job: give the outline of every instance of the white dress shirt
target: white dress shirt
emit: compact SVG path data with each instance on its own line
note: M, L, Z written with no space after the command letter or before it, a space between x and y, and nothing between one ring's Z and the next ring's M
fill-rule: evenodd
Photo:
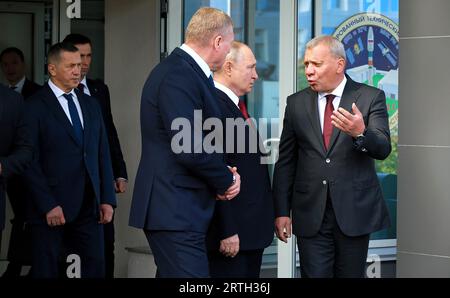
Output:
M86 76L84 76L83 80L79 83L82 84L84 86L83 93L87 94L87 95L91 96L90 90L89 89L87 85Z
M205 74L208 79L212 75L212 73L209 66L203 58L199 55L191 48L185 44L184 44L179 48L181 49L187 53L188 55L192 57L202 70Z
M334 111L338 109L347 80L345 76L342 82L330 93L326 93L322 92L318 93L318 107L319 111L320 123L322 132L323 134L324 119L324 115L327 101L325 96L329 94L332 94L336 96L333 100Z
M240 100L238 96L231 90L227 87L223 85L216 81L214 81L215 87L225 93L239 109L239 100Z
M68 103L67 99L62 95L66 94L66 93L54 84L51 79L50 80L49 78L48 83L50 87L64 111L69 120L72 124L73 125L69 110ZM84 124L82 112L78 99L73 89L70 93L71 95L72 93L73 100L77 109L81 124L84 129Z
M10 89L11 87L15 87L14 90L15 91L20 94L22 94L23 87L26 79L25 75L17 84L13 86L14 85L9 85Z

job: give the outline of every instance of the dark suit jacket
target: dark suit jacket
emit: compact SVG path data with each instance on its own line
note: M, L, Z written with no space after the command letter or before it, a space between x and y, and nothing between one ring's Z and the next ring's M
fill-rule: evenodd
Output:
M387 112L384 91L355 82L348 77L348 81L346 85L339 105L349 112L354 101L363 115L367 131L363 146L367 152L355 149L353 138L333 127L329 150L324 147L318 112L318 94L309 88L303 90L288 97L279 151L279 159L275 167L274 178L274 192L276 216L289 216L292 209L293 229L294 234L303 237L315 236L321 225L326 205L328 189L339 228L348 236L356 236L366 234L389 227L389 217L375 170L374 159L384 159L391 153L391 146Z
M103 118L108 138L112 162L113 172L115 178L123 178L128 179L125 161L124 160L119 140L116 128L114 124L112 115L111 111L110 96L108 87L101 80L97 80L87 79L87 85L92 97L96 98L101 108Z
M221 118L221 113L217 103L215 89L196 62L184 51L178 48L153 70L146 82L142 92L141 110L142 153L135 184L130 214L130 226L152 230L168 230L206 232L214 210L216 194L223 194L232 183L232 175L226 166L223 154L217 153L208 154L203 150L194 154L194 131L196 141L202 142L205 134L199 129L194 130L194 110L202 114L203 120L212 117ZM176 154L171 145L172 140L175 144L181 144L178 138L183 132L188 135L183 144L187 150Z
M0 84L0 163L2 168L2 172L0 176L0 230L4 229L5 195L5 180L13 174L19 174L24 170L31 160L32 156L32 146L27 134L25 126L22 120L23 100L19 94Z
M240 240L240 250L247 250L262 249L270 245L274 236L274 216L272 194L268 169L267 164L262 164L260 159L264 156L259 147L256 153L251 153L252 151L250 138L254 138L253 145L257 145L259 136L253 127L247 125L239 127L246 130L244 144L238 144L239 140L237 134L233 134L234 138L234 152L226 152L226 161L228 165L237 167L238 171L241 176L241 190L238 196L234 199L230 201L217 201L214 216L207 235L207 244L209 249L217 250L220 245L220 240L227 238L237 233ZM231 132L226 126L226 119L230 119L235 120L240 119L244 119L240 110L225 93L217 88L218 99L223 115L223 123L225 130L225 141ZM245 145L245 153L239 153L237 146Z
M21 92L22 95L25 100L27 99L39 90L42 86L37 84L34 82L27 79L26 79Z
M95 195L95 203L93 209L98 213L100 204L116 205L113 184L113 178L107 138L99 107L95 100L75 90L83 113L84 129L84 146L78 145L72 125L67 117L50 87L47 84L26 102L26 119L35 151L34 160L24 176L28 182L32 201L29 207L30 223L43 223L47 212L59 205L63 210L67 222L73 221L80 210L83 201L86 181L90 181Z
M25 221L25 208L27 193L27 189L24 185L24 181L21 175L14 175L8 179L7 186L7 191L10 201L12 209L14 213L14 218L18 225L23 226L23 222ZM37 84L30 80L26 79L23 86L21 93L25 101L31 96L39 90L42 86Z

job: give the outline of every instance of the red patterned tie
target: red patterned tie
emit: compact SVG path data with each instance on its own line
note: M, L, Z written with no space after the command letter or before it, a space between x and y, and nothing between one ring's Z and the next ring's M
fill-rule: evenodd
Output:
M325 96L327 100L327 101L324 114L323 133L323 140L325 145L325 149L328 150L329 148L330 139L332 134L333 128L331 121L331 117L334 110L333 101L335 97L335 95L331 94L329 94Z
M238 105L240 110L243 115L245 120L249 119L249 114L248 114L246 106L244 101L240 100L239 101Z

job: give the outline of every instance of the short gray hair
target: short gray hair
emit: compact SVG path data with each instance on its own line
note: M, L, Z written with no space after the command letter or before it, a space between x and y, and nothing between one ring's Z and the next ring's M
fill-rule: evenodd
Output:
M338 58L342 58L346 61L346 55L345 51L344 46L338 39L332 36L328 35L323 35L315 37L306 44L306 50L314 48L319 45L322 44L326 45L330 50L330 51L334 56Z

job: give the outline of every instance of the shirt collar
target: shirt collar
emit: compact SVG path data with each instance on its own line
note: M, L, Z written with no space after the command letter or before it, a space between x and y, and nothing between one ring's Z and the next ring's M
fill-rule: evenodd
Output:
M87 88L87 83L86 76L84 76L84 77L80 83L81 84L86 88Z
M18 83L14 85L14 86L16 90L20 90L20 92L23 88L26 78L25 75ZM9 87L13 87L13 85L9 85Z
M195 52L192 48L185 44L183 44L180 48L193 58L205 74L208 79L212 74L212 73L209 66L203 58Z
M232 90L227 87L216 81L214 81L214 83L215 87L225 93L233 102L238 108L239 106L239 98Z
M344 75L344 78L338 86L330 93L320 92L319 95L319 99L321 99L325 97L326 95L331 94L335 95L335 97L341 98L343 94L345 86L347 82L347 79Z
M63 94L67 94L66 93L53 83L51 79L49 79L48 82L48 84L51 89L57 98L61 97ZM73 88L69 93L73 95L72 96L76 98L76 95Z

